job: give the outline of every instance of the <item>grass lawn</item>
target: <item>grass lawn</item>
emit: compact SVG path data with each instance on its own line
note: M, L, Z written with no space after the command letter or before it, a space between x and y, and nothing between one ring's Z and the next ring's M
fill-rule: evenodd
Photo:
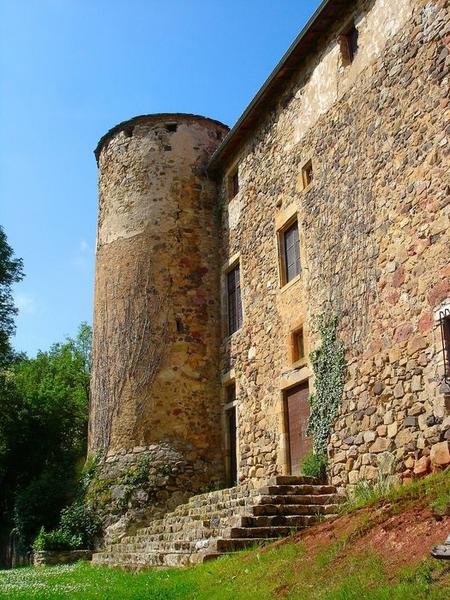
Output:
M450 592L450 580L443 564L428 559L415 568L392 573L376 555L367 554L352 557L339 571L331 569L339 547L331 545L325 552L315 556L313 562L307 561L308 569L301 570L301 560L305 553L301 545L291 542L264 552L256 550L224 558L212 563L184 570L150 571L138 573L128 573L117 570L93 567L88 564L48 567L37 569L25 568L0 572L0 598L52 600L69 598L79 600L164 600L168 599L229 600L259 600L283 597L302 600L423 600L448 600Z
M267 548L256 548L188 569L152 570L136 573L96 567L83 563L67 566L28 568L0 571L0 598L15 600L57 600L61 599L88 600L263 600L275 598L286 598L301 600L450 600L450 567L446 562L428 558L430 544L445 539L445 532L450 532L450 517L445 517L437 523L431 513L430 506L442 506L450 500L450 478L448 472L367 498L364 507L359 501L356 508L346 507L342 516L334 521L324 523Z

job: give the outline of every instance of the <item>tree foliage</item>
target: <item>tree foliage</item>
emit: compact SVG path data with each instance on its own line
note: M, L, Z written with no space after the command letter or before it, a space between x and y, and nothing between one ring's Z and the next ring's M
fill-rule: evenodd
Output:
M22 357L10 363L0 378L0 500L1 520L14 526L27 546L42 527L52 528L57 525L62 508L72 501L86 450L91 338L91 328L82 323L76 338L53 346L48 352L39 352L35 358Z
M6 235L2 226L0 226L0 364L3 364L8 356L10 355L11 349L9 341L15 330L14 318L17 313L17 309L14 304L12 293L12 285L23 278L23 264L22 259L15 257L13 250L8 243Z

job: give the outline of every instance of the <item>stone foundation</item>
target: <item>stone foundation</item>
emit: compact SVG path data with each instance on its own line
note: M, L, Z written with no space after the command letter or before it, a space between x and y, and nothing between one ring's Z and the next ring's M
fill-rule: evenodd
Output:
M143 523L161 516L189 499L193 495L223 486L223 481L211 477L211 463L200 460L189 460L190 456L195 455L194 449L185 444L166 441L148 446L139 446L110 455L98 465L96 475L89 488L87 499L102 520L107 539L113 539ZM216 470L220 474L220 464Z
M90 561L92 557L92 550L68 550L66 551L35 551L33 554L33 566L40 567L49 565L68 564L80 561Z

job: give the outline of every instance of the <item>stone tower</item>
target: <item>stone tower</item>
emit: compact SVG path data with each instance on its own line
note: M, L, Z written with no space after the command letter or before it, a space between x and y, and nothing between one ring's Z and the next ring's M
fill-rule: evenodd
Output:
M153 504L163 506L176 504L189 495L223 479L223 459L221 450L220 391L218 376L219 346L219 271L216 185L205 173L208 160L228 131L227 126L207 118L183 114L159 114L137 117L116 126L101 139L95 152L99 169L99 197L94 314L93 366L89 434L90 453L101 451L106 458L104 469L116 476L143 458L152 466L156 484Z

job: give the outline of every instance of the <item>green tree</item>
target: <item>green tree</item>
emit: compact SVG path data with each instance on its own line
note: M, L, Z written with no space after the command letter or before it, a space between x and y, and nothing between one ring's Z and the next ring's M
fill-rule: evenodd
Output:
M15 257L13 250L8 243L6 235L2 226L0 226L0 365L6 362L11 353L10 341L9 341L15 330L14 318L17 313L17 309L14 304L12 293L12 285L23 278L23 264L22 259Z
M3 509L3 519L15 527L25 545L29 545L41 527L52 528L56 526L62 508L72 501L76 490L77 481L86 452L91 336L91 328L84 322L80 327L76 338L53 346L48 352L39 352L34 359L23 358L10 365L3 379L4 393L0 398L0 505Z

